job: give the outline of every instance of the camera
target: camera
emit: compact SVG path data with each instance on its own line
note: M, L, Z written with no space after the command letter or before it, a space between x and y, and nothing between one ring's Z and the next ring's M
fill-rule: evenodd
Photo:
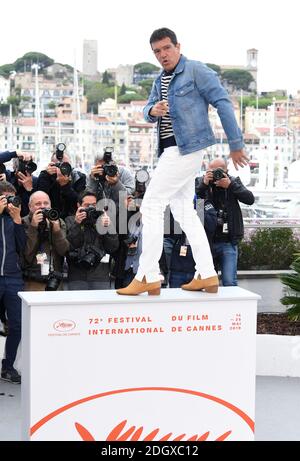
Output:
M107 147L104 149L103 162L104 160L103 169L103 178L105 181L105 176L109 176L111 177L116 176L118 172L118 168L117 166L112 159L113 147ZM101 178L100 176L97 177Z
M70 176L72 169L71 165L67 162L57 162L59 163L54 163L51 165L55 166L61 170L62 175L66 176Z
M63 143L59 143L56 145L56 149L55 154L58 161L57 163L52 163L52 165L60 169L61 172L63 176L70 176L72 169L70 163L66 162L62 162L62 161L66 147L67 146Z
M21 204L21 199L17 196L10 195L6 197L7 200L7 204L11 204L16 207L19 207Z
M55 221L59 219L59 212L55 209L43 208L45 209L41 209L42 215L43 213L43 218L46 219L46 218L51 221Z
M113 177L117 175L118 171L118 166L113 163L109 164L104 164L103 167L103 171L104 177L107 176Z
M128 256L133 256L137 254L137 246L138 236L130 233L126 239L124 239L124 243L126 244L128 248L127 253Z
M53 272L50 272L47 279L47 283L45 289L45 291L56 291L58 288L60 284L63 279L63 274L59 272L55 271L51 271Z
M19 158L18 161L17 167L17 171L22 173L22 174L26 175L26 173L32 174L33 172L37 170L37 164L31 160L27 161L25 161L21 158Z
M65 149L66 149L66 145L63 143L58 143L56 146L56 152L55 152L57 160L60 162L62 161Z
M105 251L93 245L89 244L82 247L69 252L69 257L72 262L79 267L87 270L95 267L99 264L101 260L105 255Z
M97 209L93 206L89 206L86 208L80 208L81 213L82 212L86 212L86 219L83 221L87 221L93 223L103 214L103 211L95 210Z
M212 171L213 175L213 180L214 182L222 179L222 178L226 177L226 175L225 171L221 168L217 168Z

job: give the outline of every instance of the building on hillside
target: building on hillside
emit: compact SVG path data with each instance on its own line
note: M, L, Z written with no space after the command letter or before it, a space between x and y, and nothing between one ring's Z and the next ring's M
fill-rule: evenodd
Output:
M132 65L119 65L116 69L116 82L118 86L122 86L123 84L126 86L131 86L133 83L133 72L134 66Z
M10 80L5 78L2 76L0 76L0 104L6 103L8 98L10 95Z
M98 66L98 47L97 40L84 40L83 45L83 74L87 76L96 76L98 71L97 72Z

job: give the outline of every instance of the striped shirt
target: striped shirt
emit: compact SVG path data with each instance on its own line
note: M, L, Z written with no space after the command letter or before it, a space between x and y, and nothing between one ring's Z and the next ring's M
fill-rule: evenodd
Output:
M161 118L160 127L160 139L165 139L174 136L171 119L170 117L169 110L166 115ZM173 76L173 74L168 73L164 73L161 78L161 92L162 100L168 102L168 90L169 84Z

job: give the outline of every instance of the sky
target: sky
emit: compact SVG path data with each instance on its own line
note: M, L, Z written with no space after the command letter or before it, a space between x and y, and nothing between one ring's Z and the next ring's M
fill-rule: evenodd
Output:
M16 0L9 2L1 2L1 32L0 65L14 62L18 58L30 51L37 51L46 54L57 62L74 65L75 59L77 68L82 70L82 51L84 39L98 40L98 71L121 64L134 64L145 61L157 64L149 44L149 38L153 30L162 27L167 27L175 31L183 54L189 58L208 63L235 65L246 65L246 51L250 48L258 48L258 91L263 91L279 89L287 90L289 94L295 94L300 87L300 42L299 17L296 10L297 0L274 0L270 2L266 0L230 0L140 0L53 0L49 1L33 0Z

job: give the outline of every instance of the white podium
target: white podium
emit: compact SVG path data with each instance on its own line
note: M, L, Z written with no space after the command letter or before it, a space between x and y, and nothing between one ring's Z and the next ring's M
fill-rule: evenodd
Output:
M119 296L113 291L27 292L21 292L23 324L22 341L22 392L23 440L150 440L157 441L194 440L254 440L255 382L255 359L257 295L238 287L219 288L218 294L185 291L178 289L163 289L160 296Z

